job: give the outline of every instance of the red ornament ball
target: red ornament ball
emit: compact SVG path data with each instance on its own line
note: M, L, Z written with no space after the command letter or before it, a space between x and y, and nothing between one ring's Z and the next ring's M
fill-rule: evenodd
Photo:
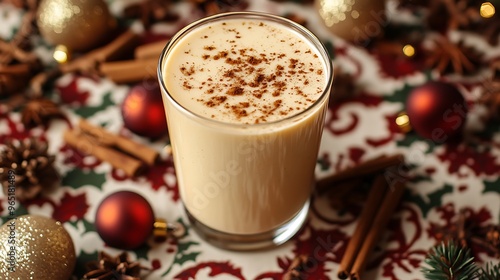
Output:
M97 232L104 242L109 246L126 250L135 249L141 245L151 236L155 219L152 208L146 199L140 195L136 193L128 191L120 191L112 194L105 198L100 204L97 209L95 219L95 224Z
M438 143L442 143L460 136L466 120L467 112L467 105L465 99L456 87L448 83L435 81L431 81L412 90L409 95L406 101L406 111L413 129L421 136L432 140Z
M124 99L121 107L121 111L125 127L139 135L155 139L167 135L167 128L166 117L159 85L157 81L146 81L138 85L134 86Z

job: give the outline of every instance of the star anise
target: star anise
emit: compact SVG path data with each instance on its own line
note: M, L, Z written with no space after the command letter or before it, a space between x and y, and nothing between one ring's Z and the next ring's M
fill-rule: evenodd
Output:
M484 84L483 91L483 95L479 98L478 103L485 105L488 111L487 120L494 119L500 120L500 61L496 61L498 62L492 64L492 69L493 75L489 78L488 78Z
M435 1L429 1L428 11L428 15L426 18L426 22L430 29L445 33L446 31L462 28L468 28L473 23L480 19L479 8L476 0L437 0Z
M440 74L455 73L460 75L474 73L483 62L482 59L482 55L474 49L464 45L462 41L455 44L444 37L437 37L434 41L435 44L433 48L425 50L427 57L424 64L428 67L436 69Z
M64 115L60 110L57 104L50 100L43 98L35 98L28 101L23 110L21 120L23 124L27 127L31 127L44 124L44 125L53 118L58 117L63 117Z
M140 276L142 269L147 270L148 268L141 266L139 262L132 262L129 258L128 253L124 252L117 256L113 257L109 255L104 252L99 252L99 260L90 262L87 265L87 273L83 275L83 279L92 280L141 280Z

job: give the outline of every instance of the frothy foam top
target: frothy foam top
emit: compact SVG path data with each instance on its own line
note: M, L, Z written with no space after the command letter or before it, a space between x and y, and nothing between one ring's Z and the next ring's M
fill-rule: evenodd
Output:
M325 66L319 54L304 38L294 31L283 28L272 22L248 19L230 19L223 22L217 22L199 28L180 40L172 50L164 65L164 79L167 90L178 103L199 115L228 123L259 123L275 121L297 114L311 106L321 95L326 85Z

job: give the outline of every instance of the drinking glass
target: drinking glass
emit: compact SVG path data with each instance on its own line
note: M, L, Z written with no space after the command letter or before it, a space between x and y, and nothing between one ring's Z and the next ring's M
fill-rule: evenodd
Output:
M159 59L158 74L167 120L172 151L181 199L192 228L206 241L219 247L232 250L254 250L281 244L288 240L300 229L307 217L318 152L333 79L333 71L330 57L319 39L311 32L302 26L282 17L258 12L232 12L214 15L197 21L180 30L167 44ZM322 85L316 100L307 108L268 122L238 123L211 118L194 111L190 104L179 102L179 96L185 94L182 89L171 89L168 80L174 73L167 66L180 50L185 50L185 39L202 28L231 20L261 21L292 33L306 42L319 59ZM264 36L252 40L267 40Z

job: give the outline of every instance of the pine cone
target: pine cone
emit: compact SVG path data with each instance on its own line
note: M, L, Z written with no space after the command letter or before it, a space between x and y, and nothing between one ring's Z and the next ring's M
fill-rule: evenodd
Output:
M47 153L48 145L40 142L33 138L29 138L22 141L16 139L7 142L4 150L0 154L0 181L3 187L4 194L7 194L8 187L14 185L15 189L15 196L17 200L22 201L32 199L38 195L44 189L48 189L54 187L59 180L59 175L53 165L55 157ZM15 184L9 184L9 177L12 173L14 170Z

